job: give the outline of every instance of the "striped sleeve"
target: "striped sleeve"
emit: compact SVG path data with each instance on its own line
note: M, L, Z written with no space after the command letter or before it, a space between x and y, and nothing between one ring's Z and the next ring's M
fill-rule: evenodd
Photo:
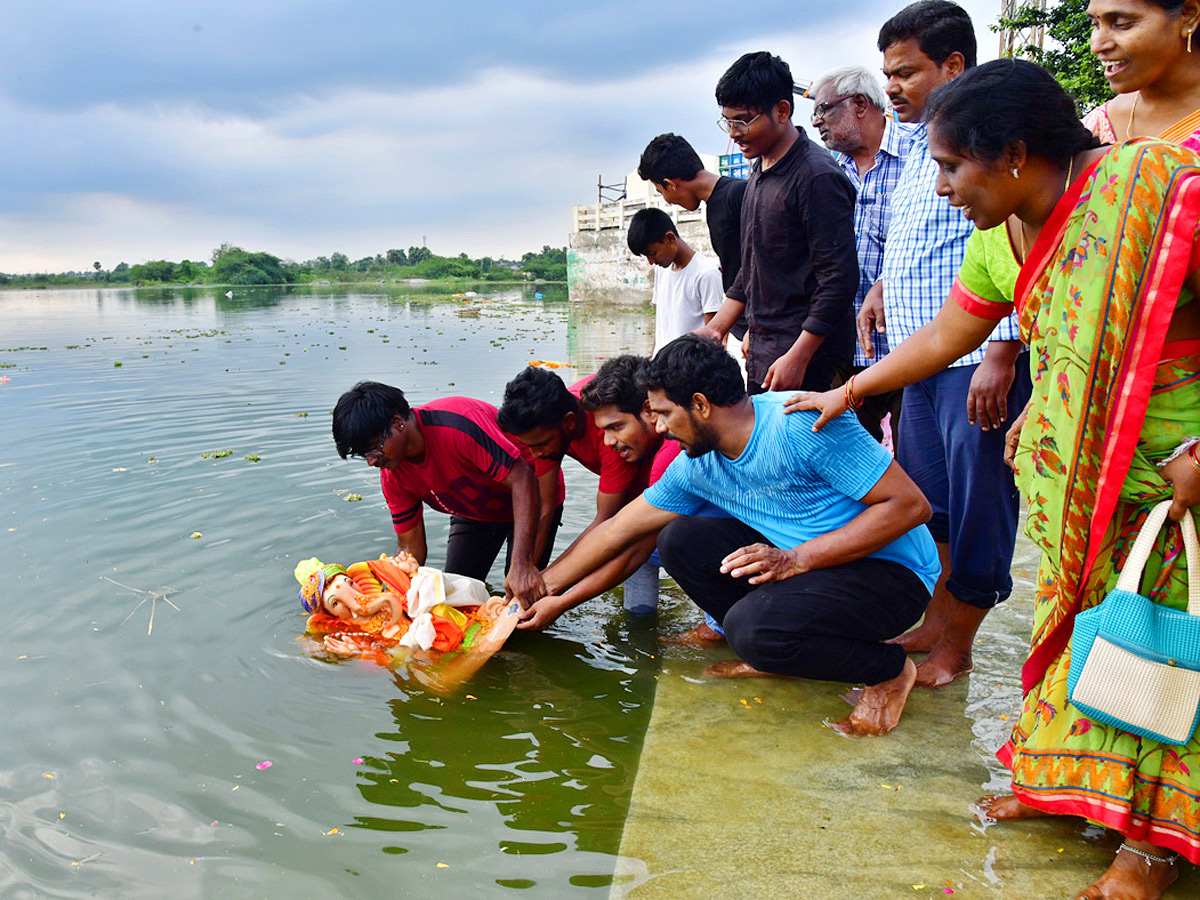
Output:
M1006 318L1013 310L1013 286L1018 268L1009 246L1006 226L1002 224L993 229L973 232L967 242L963 263L950 291L950 297L956 304L970 314L983 319L996 321ZM1007 254L1010 260L1006 267L1003 257Z
M411 530L423 521L422 510L422 498L405 488L393 472L384 469L380 472L381 488L390 511L396 534L403 534Z

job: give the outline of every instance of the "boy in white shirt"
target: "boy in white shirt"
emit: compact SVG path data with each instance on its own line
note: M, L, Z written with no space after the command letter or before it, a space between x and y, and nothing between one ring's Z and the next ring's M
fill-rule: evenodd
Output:
M647 208L636 213L630 223L627 240L630 251L660 268L655 277L652 302L656 309L655 352L669 342L706 324L725 301L720 269L715 262L696 251L680 237L670 216L661 209Z

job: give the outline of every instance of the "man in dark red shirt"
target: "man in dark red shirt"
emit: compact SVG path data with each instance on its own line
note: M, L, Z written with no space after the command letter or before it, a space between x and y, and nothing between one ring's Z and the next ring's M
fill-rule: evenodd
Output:
M583 534L615 514L646 487L650 463L636 464L623 458L614 447L608 445L592 414L579 403L579 396L592 376L582 379L568 388L557 374L531 365L508 384L498 416L499 426L527 446L535 459L534 471L540 482L544 516L548 499L554 490L563 457L569 455L600 477L596 499L596 515Z
M580 394L580 402L602 434L605 442L623 459L648 472L648 484L654 484L682 449L677 441L665 440L655 427L655 416L650 411L641 375L649 360L641 356L623 355L606 360L595 376L587 381ZM553 564L543 573L549 594L528 608L518 628L539 630L548 626L564 612L624 582L624 606L633 613L654 612L658 602L659 567L654 538L632 546L620 555L574 584L560 584L555 580ZM718 623L706 615L707 623L687 632L667 638L669 642L711 646L724 640ZM714 507L712 514L725 515Z
M503 542L509 541L505 592L531 604L547 592L539 572L539 546L547 559L557 520L553 510L540 517L538 486L530 462L497 425L495 406L465 397L444 398L411 408L400 389L376 382L362 382L341 396L333 412L333 434L340 457L359 456L381 471L381 486L392 514L399 551L409 551L424 565L428 551L421 504L452 515L445 571L484 580ZM539 522L545 522L546 532L539 534Z

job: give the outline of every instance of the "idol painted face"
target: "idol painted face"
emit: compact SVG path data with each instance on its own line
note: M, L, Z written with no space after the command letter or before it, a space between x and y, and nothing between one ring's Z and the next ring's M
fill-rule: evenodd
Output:
M651 422L639 415L624 412L614 405L608 405L593 411L594 421L603 433L605 444L612 447L628 463L639 463L652 456L661 446L662 439L658 434Z
M936 190L939 195L947 198L951 206L962 209L964 216L980 229L992 228L1004 222L1017 208L1013 193L1020 188L1018 179L1014 179L999 161L987 162L965 154L962 150L951 147L943 138L935 123L929 132L929 148L931 157L938 163L939 171Z
M956 53L939 66L922 51L916 38L911 38L893 42L883 52L883 73L887 81L885 90L898 119L902 122L920 122L927 98L934 89L949 81L961 71L961 59Z
M1156 81L1175 64L1185 47L1184 26L1179 19L1157 5L1141 0L1091 0L1086 8L1091 24L1090 50L1101 62L1104 76L1115 93L1127 93L1139 90Z
M569 442L564 429L561 425L552 427L540 426L516 436L522 443L529 447L531 453L535 458L559 461L564 457Z
M715 437L710 429L697 419L692 411L675 403L667 397L663 390L651 390L647 393L650 412L655 416L655 426L658 433L669 439L677 441L689 457L696 458L716 448Z
M338 574L329 580L322 595L322 605L326 612L340 619L354 622L360 625L367 623L378 613L385 612L388 616L388 624L394 624L399 621L402 615L398 595L390 593L368 600L355 586L346 574Z

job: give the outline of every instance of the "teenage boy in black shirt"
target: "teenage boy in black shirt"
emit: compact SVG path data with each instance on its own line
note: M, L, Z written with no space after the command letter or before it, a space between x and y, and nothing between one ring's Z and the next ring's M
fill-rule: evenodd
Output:
M671 132L655 137L642 152L637 172L642 179L651 182L666 202L690 211L698 209L701 202L706 202L706 220L712 245L720 264L723 288L727 292L734 282L741 266L740 218L743 199L747 184L746 180L717 175L704 168L699 156L687 140ZM729 330L739 341L745 335L746 323L743 316Z
M750 326L747 371L750 391L828 390L837 370L851 361L855 338L853 300L857 289L858 269L853 221L855 190L829 154L792 123L793 80L786 62L763 51L744 55L720 78L715 95L722 111L720 122L747 158L757 160L747 186L741 214L741 270L727 292L726 302L706 329L722 341L743 310Z

